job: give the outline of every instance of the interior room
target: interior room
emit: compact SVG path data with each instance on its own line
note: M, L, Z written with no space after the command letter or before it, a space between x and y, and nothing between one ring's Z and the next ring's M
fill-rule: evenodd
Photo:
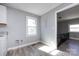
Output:
M0 3L0 56L66 56L79 55L75 53L77 52L79 48L78 47L79 43L78 39L79 39L78 35L79 33L78 34L79 28L79 22L78 24L79 20L78 21L79 17L79 13L78 11L79 9L79 5L75 3ZM66 50L67 48L67 52ZM71 52L68 52L69 51Z
M78 45L79 47L79 15L78 17L79 13L79 5L78 5L73 7L58 13L57 16L58 17L57 22L57 39L58 45L57 45L59 50L67 52L72 55L78 56L79 54L79 50L78 52L79 48Z

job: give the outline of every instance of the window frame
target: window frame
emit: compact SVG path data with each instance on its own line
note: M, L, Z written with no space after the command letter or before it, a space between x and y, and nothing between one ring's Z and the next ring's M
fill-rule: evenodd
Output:
M37 22L37 18L29 16L26 16L26 36L33 36L37 35L37 25L38 27ZM29 34L28 31L28 27L36 27L36 34ZM34 19L36 23L36 26L28 26L28 19Z
M70 25L77 25L78 24L79 26L78 22L77 24L71 24L67 25L69 26L69 32L79 32L79 31L71 31L70 28L71 30Z

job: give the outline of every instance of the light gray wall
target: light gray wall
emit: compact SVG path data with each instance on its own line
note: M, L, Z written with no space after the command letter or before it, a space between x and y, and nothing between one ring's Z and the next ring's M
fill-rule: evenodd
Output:
M62 22L57 22L57 34L68 33L69 30L68 23L67 21L60 21Z
M67 33L68 31L70 35L68 36L71 38L79 38L79 32L69 32L69 29L69 25L78 24L79 24L79 19L70 19L72 20L67 20L58 22L58 28L57 26L58 30L57 28L58 32L56 32L60 34L63 33Z
M73 38L79 38L79 32L70 32L70 39L72 37ZM75 24L79 24L79 19L75 19L68 21L69 26L71 23L72 25ZM79 39L78 39L78 40L79 40Z
M57 22L55 18L55 12L60 9L69 5L71 4L63 4L57 7L45 14L41 16L41 38L42 42L43 42L48 45L52 47L54 49L58 48L57 47L57 39L56 38L57 34L56 31L57 33L56 26Z
M8 38L7 45L8 43L8 48L15 47L19 44L16 43L16 40L21 40L19 41L23 40L23 43L20 42L19 45L21 45L28 44L33 42L40 41L40 31L39 27L40 29L39 25L40 21L40 17L27 12L25 12L15 9L8 7L7 8L7 12L8 26L7 24L8 28ZM37 27L38 31L38 34L36 36L32 36L28 37L26 34L26 16L30 16L35 17L38 19L38 29Z
M69 31L69 26L70 24L79 24L79 5L76 6L70 9L63 11L63 12L58 13L58 16L61 16L62 17L62 19L58 19L58 21L61 20L63 22L63 25L62 25L62 23L60 24L61 26L59 26L59 29L58 29L59 31L58 32L63 32L64 31L65 33L66 29L68 29L68 31ZM72 38L79 38L79 32L69 32L70 33L70 38L72 37ZM62 26L64 26L62 27ZM63 27L65 27L63 28ZM58 25L59 25L59 24ZM68 24L68 25L67 24ZM65 29L64 29L65 28ZM60 29L60 30L59 29Z

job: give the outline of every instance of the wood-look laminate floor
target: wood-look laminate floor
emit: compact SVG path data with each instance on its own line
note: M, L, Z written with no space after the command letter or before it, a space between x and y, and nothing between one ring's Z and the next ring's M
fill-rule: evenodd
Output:
M74 56L79 56L79 40L76 40L70 39L68 40L61 45L58 49L58 50L69 53L70 54Z
M45 45L41 43L36 43L38 44L33 44L33 45L20 48L16 49L9 50L7 53L7 56L49 56L51 55L47 53L38 49L40 47Z
M52 48L51 48L46 45L41 43L36 43L38 44L35 44L28 46L16 49L9 50L6 55L7 56L69 56L71 55L66 52L61 51L57 50L52 50Z

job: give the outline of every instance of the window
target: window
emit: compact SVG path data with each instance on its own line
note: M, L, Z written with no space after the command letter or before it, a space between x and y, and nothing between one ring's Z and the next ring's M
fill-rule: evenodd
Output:
M79 24L73 24L69 26L69 31L72 32L79 32Z
M26 17L27 22L26 20L27 26L27 35L36 35L37 33L37 19L32 17Z

